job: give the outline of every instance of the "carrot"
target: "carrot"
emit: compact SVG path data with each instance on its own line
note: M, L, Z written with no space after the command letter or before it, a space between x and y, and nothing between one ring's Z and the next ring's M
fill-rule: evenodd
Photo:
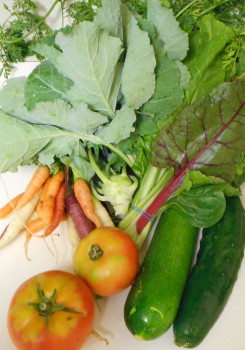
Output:
M102 225L101 221L98 215L95 213L94 208L92 201L92 197L91 194L90 189L86 181L80 178L75 181L74 186L74 193L77 200L81 206L86 216L94 223L96 227L101 227Z
M50 175L50 171L49 167L45 166L39 166L35 172L32 178L28 184L25 190L23 195L19 201L17 205L17 209L21 208L22 207L31 200L36 192L41 189L42 186L46 181Z
M66 207L68 215L69 216L70 216L73 221L80 238L82 238L89 234L95 227L92 221L90 221L84 213L84 212L77 200L72 190L68 184L68 188L66 190Z
M38 232L43 229L44 229L44 223L42 219L38 217L37 219L33 220L30 222L28 224L26 228L28 233L31 235L32 235Z
M57 196L62 183L63 183L65 176L65 175L64 171L60 171L52 177L48 185L44 201L43 200L42 213L42 217L44 222L47 228L51 223L53 218L55 205L56 197Z
M0 236L0 248L11 242L13 239L17 237L20 232L26 227L26 224L29 220L31 216L32 216L38 202L40 195L40 191L39 191L34 194L34 195L30 201L26 203L23 207L15 211L15 214L6 228L2 233Z
M45 228L47 228L51 223L54 215L55 199L56 199L54 196L50 195L49 196L45 198L43 205L42 216L42 218L45 224Z
M21 194L19 194L9 201L4 207L0 208L0 219L2 219L6 217L12 213L15 210L16 206L23 194L22 192Z
M50 177L49 177L43 186L39 201L36 208L37 215L41 218L42 217L42 213L43 203L45 199L48 187L50 182L52 178Z
M96 198L93 195L91 196L94 209L94 210L99 217L102 223L103 227L113 227L115 226L108 212L102 203Z
M59 224L62 219L65 209L65 192L66 190L65 183L62 183L62 184L57 195L55 199L54 212L54 213L51 224L48 227L45 232L44 237L45 237L51 234Z
M69 241L73 248L76 248L79 243L81 239L79 234L77 230L73 220L72 219L70 215L67 215L67 236Z
M29 242L33 235L43 229L44 229L45 225L42 219L40 218L36 218L38 219L33 220L29 223L28 224L26 228L27 229L26 233L25 244L26 249L25 249L27 252L27 246Z
M46 197L51 195L52 196L56 197L58 193L59 189L65 178L65 174L64 171L60 170L59 172L52 176L47 188Z

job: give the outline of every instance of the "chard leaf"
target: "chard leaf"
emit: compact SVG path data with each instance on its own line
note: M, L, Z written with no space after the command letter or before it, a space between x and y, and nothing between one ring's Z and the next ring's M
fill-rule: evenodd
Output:
M175 18L172 10L161 6L160 0L147 0L147 19L155 26L160 37L164 44L164 48L169 58L180 61L185 58L187 53L188 47L188 35L179 27L179 23Z
M232 29L223 23L218 21L211 15L208 15L201 18L199 25L200 29L192 34L190 36L190 48L188 56L184 62L191 74L191 80L189 85L186 90L186 94L187 104L190 104L204 95L210 93L212 89L224 82L225 76L225 71L223 67L223 62L220 53L228 42L233 38L234 34Z
M1 150L0 157L0 172L13 171L17 171L18 166L28 164L34 156L41 152L46 148L45 155L42 160L42 163L49 165L53 162L56 155L66 155L69 150L78 147L79 137L72 137L72 133L50 126L33 125L17 119L6 114L0 109L0 146Z
M189 221L191 225L201 228L205 228L213 225L220 220L223 215L225 211L226 206L226 202L225 197L223 191L225 184L221 185L208 185L195 188L188 191L184 191L180 194L168 202L168 204L177 205L180 210L184 213L186 217Z
M116 112L116 116L114 118L109 124L102 129L97 132L96 134L100 139L106 143L116 143L129 137L130 133L134 131L134 129L133 125L136 120L136 116L134 110L124 105L121 109Z
M73 82L69 79L62 75L52 63L48 61L46 61L39 64L32 72L27 79L25 86L25 104L28 109L32 109L36 103L46 101L51 101L58 98L61 99L66 92L73 86Z
M115 74L118 72L118 61L122 51L122 43L120 39L115 37L110 36L108 32L97 27L95 23L91 22L83 22L76 26L70 34L65 34L58 31L55 41L62 51L62 52L41 44L37 46L35 50L39 53L45 55L56 67L63 75L72 80L75 83L65 96L72 104L81 102L85 103L92 109L114 118L114 107L111 102L110 97L115 94L112 90L113 84L116 78ZM115 86L118 90L118 85Z
M245 132L245 80L241 80L230 83L224 83L213 91L213 93L204 97L200 100L184 109L177 117L174 123L167 127L162 129L155 142L153 148L153 161L156 166L163 167L172 166L175 170L176 176L175 180L183 178L188 170L200 170L205 174L219 177L229 182L231 182L234 177L236 158L240 157L240 152L245 149L245 140L244 136Z
M125 34L124 35L126 39L126 46L127 50L122 74L122 92L124 96L126 104L133 109L137 109L145 103L153 94L155 87L155 76L154 71L156 63L154 51L147 33L140 29L136 20L129 10L124 5L124 22L123 22Z

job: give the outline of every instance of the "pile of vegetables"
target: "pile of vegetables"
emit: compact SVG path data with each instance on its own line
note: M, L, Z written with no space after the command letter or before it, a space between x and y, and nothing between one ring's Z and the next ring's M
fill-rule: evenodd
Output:
M37 231L44 230L38 237L45 237L53 232L63 218L76 230L70 241L75 248L91 237L91 230L109 227L115 232L127 233L134 247L141 249L154 223L160 218L149 250L136 279L138 254L132 258L133 273L122 289L135 281L125 306L125 321L132 333L143 339L153 339L162 334L174 323L188 278L196 245L198 228L206 230L219 224L231 210L227 205L231 198L239 201L240 187L244 180L245 154L244 123L245 107L245 56L242 5L239 1L233 1L236 6L235 14L230 9L230 1L221 1L212 5L209 1L202 1L164 3L158 0L138 1L103 0L96 2L96 9L90 1L85 4L90 9L88 18L76 16L74 22L27 44L41 61L27 77L9 78L0 92L0 172L17 171L19 166L36 164L39 170L45 170L45 176L29 198L23 201L28 192L14 199L2 212L9 216L13 209L23 210L30 204L29 213L18 216L20 230L26 229L26 244ZM162 288L157 300L146 297L141 287L146 283L145 290L151 290L146 281L153 272L160 277L164 265L167 275L162 274ZM0 238L0 245L7 243L15 236L10 231L11 223ZM233 205L240 214L236 224L239 232L243 233L244 210ZM181 341L178 334L176 343L185 346L192 344L189 340ZM241 262L240 258L232 274L234 282ZM147 313L149 325L140 323ZM181 257L179 264L170 259L175 256ZM240 246L243 256L244 242L242 238ZM33 211L39 216L30 221ZM165 311L172 310L165 321ZM100 295L111 295L101 290ZM157 322L159 329L152 327ZM182 271L179 265L184 261Z

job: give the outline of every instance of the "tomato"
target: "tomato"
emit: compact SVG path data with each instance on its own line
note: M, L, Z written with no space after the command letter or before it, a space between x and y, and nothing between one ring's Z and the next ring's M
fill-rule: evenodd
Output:
M92 294L86 284L78 277L73 274L67 272L56 270L41 273L25 281L16 291L11 301L8 312L8 328L10 336L13 342L19 350L79 350L89 336L92 331L94 316L94 299Z
M110 227L100 227L102 228L97 228L90 232L86 237L82 238L74 253L73 260L73 266L75 273L85 281L89 287L96 295L103 296L109 296L118 293L130 285L134 279L138 270L138 251L136 246L130 236L118 228Z

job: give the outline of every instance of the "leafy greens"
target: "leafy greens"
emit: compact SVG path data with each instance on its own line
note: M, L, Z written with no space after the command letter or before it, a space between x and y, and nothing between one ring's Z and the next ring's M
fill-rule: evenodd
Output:
M147 14L143 18L133 7L118 0L102 0L102 6L96 13L92 21L83 21L76 25L58 30L52 36L38 42L32 49L46 59L26 78L22 77L9 79L0 92L0 104L2 109L0 115L1 144L0 171L16 171L20 165L35 162L51 166L55 162L69 164L75 174L86 179L97 192L99 198L105 198L101 193L101 181L96 178L95 173L105 181L105 176L111 179L123 178L129 187L139 182L137 192L132 194L132 204L124 218L119 220L119 226L131 235L139 247L142 245L156 215L171 205L178 205L194 225L203 227L216 222L223 214L225 207L225 195L238 195L239 191L234 182L236 169L242 164L240 154L245 150L244 129L244 82L241 78L244 73L242 50L238 51L240 60L233 64L224 65L224 56L229 45L238 38L235 29L217 20L213 14L202 15L195 28L187 35L175 17L175 10L161 6L160 0L147 0Z

